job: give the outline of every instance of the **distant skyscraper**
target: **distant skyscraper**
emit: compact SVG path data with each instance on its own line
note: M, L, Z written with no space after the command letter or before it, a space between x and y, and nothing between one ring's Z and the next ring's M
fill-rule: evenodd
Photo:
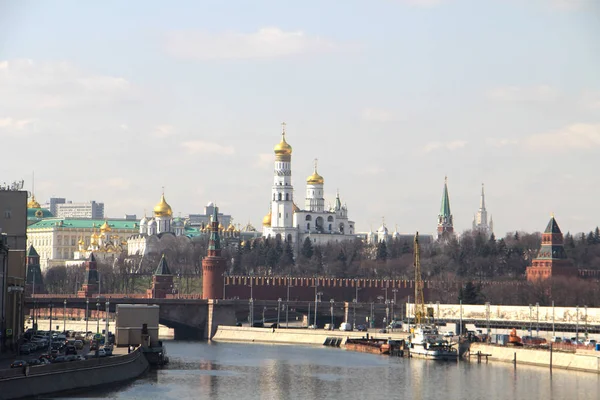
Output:
M453 217L450 210L450 205L447 182L447 176L445 180L443 192L440 212L438 216L437 236L438 240L444 240L450 238L454 234L453 225Z
M50 198L47 204L45 204L43 208L49 209L52 214L53 215L57 215L57 205L60 204L65 204L67 199L63 198L57 198L53 197L51 198Z
M94 201L87 202L75 203L70 202L62 204L56 204L56 210L55 217L62 218L75 218L96 219L100 219L104 218L104 203L98 203Z
M490 237L493 232L493 221L490 215L489 223L488 224L487 211L485 205L485 199L484 186L482 183L480 202L479 210L475 215L473 221L473 231L478 231Z

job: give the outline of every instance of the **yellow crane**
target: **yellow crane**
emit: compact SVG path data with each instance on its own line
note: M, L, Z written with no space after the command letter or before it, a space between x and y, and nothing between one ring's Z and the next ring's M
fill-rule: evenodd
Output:
M419 235L417 231L414 240L414 255L415 277L415 326L418 326L422 324L426 318L423 288L424 286L421 274L420 254L419 239Z

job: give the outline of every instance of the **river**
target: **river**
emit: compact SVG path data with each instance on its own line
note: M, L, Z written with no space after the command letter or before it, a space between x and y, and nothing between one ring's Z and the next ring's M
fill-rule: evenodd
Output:
M228 343L185 342L172 341L166 343L171 362L166 368L152 371L132 382L111 387L53 397L57 399L204 399L233 399L237 400L256 399L396 399L400 398L420 400L433 399L596 399L600 398L600 375L554 370L553 374L544 368L519 366L515 370L511 364L466 362L445 363L416 359L406 359L351 352L334 348Z

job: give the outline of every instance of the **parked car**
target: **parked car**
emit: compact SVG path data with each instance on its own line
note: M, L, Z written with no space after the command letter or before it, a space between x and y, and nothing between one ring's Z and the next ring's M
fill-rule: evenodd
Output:
M42 359L45 359L50 360L52 357L52 355L47 353L43 353L45 354L41 354L39 357L40 361Z
M41 361L37 359L29 359L31 360L27 360L27 364L31 366L41 365Z
M77 355L77 350L75 346L73 345L68 345L65 350L65 355Z
M24 344L20 346L19 349L20 354L24 354L29 355L32 351L32 347L28 344Z
M10 368L17 368L24 367L27 365L26 361L22 360L15 360L10 364Z
M57 357L53 359L52 363L61 363L66 361L66 357L64 356L57 356Z
M553 336L551 340L552 343L561 343L563 342L563 338L559 336Z
M356 327L358 331L362 331L366 332L368 330L366 326L361 324L362 325L357 325L357 327Z
M113 352L113 351L112 347L108 346L106 346L103 348L106 354L106 356L112 356Z
M448 331L444 333L444 336L447 337L451 337L455 336L455 332L451 331Z
M589 347L590 346L595 347L597 342L595 339L589 339L585 341L584 344Z
M83 346L83 341L81 340L75 340L74 343L75 348L79 350L83 349L84 345Z
M79 361L79 356L75 355L67 355L69 356L65 356L65 361L69 362L78 361Z
M103 349L105 348L102 348L98 350L98 357L106 357L107 355L105 350Z

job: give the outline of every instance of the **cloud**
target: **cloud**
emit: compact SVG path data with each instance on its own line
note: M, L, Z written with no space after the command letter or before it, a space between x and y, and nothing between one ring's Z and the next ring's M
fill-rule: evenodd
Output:
M427 143L422 149L424 153L429 153L436 150L443 149L450 150L450 151L462 148L466 146L468 142L461 140L454 140L456 141L444 142L436 141Z
M181 143L181 146L185 148L189 154L209 154L228 155L232 155L235 153L235 149L231 146L224 146L216 143L199 140L194 140L192 141L188 141Z
M16 119L9 117L0 118L0 131L11 133L19 133L28 131L31 127L33 120L29 119Z
M503 147L508 146L515 145L519 143L519 141L515 139L503 139L489 138L485 141L489 146L496 147Z
M309 54L329 52L335 49L336 45L333 41L315 36L310 36L301 31L294 31L286 32L276 27L266 27L260 29L256 32L250 33L226 32L222 33L210 33L202 31L178 31L168 34L166 42L166 50L172 55L179 58L201 60L264 59L280 58L303 54Z
M372 108L365 108L361 114L363 120L373 122L391 122L405 120L405 116L393 111L384 109Z
M267 168L273 164L274 158L272 153L262 153L258 155L257 160L254 165L255 167L262 168Z
M79 108L104 104L114 105L116 101L132 99L133 91L132 86L125 78L93 74L81 70L66 62L46 62L38 63L28 59L0 60L0 105L7 108L34 109L55 109L73 107Z
M175 133L175 129L173 126L169 125L159 125L155 127L154 136L157 137L162 138L174 135Z
M545 151L566 151L574 149L588 149L600 147L600 124L595 124L577 123L568 126L556 131L534 135L529 137L525 140L525 144L530 148L534 150Z
M556 89L548 85L540 85L536 86L527 87L517 86L508 86L495 88L487 92L488 98L493 100L511 102L548 102L556 100L559 94Z

